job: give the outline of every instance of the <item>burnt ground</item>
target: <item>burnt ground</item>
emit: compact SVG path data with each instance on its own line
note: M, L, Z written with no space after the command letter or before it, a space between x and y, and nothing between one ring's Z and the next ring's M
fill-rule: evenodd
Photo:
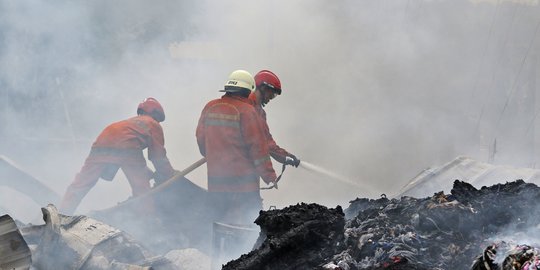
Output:
M300 204L277 210L262 211L255 223L260 226L259 247L235 260L228 262L222 269L341 269L345 270L368 269L484 269L515 269L518 259L508 260L517 253L524 255L519 258L520 267L537 254L533 247L518 242L514 245L512 241L522 241L537 233L540 216L535 204L540 197L540 187L520 180L478 189L465 182L456 180L450 194L437 193L430 197L422 198L403 197L398 199L389 199L384 196L378 199L358 198L350 202L350 206L344 211L340 207L330 208L315 204ZM496 252L502 240L506 248ZM507 266L503 268L503 258ZM513 254L507 253L513 248Z

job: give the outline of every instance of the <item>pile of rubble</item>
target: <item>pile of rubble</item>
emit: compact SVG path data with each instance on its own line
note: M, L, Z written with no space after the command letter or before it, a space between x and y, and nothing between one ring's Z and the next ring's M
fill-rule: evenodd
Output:
M356 198L344 211L340 206L329 208L316 204L298 204L281 209L262 211L255 222L261 229L253 250L223 265L221 269L328 269L339 270L388 269L462 269L467 270L522 269L527 270L540 269L540 251L534 246L539 246L535 240L540 231L540 218L534 202L540 197L540 187L520 180L478 189L467 183L456 180L450 193L439 192L430 197L422 198L404 197L392 199L382 196L378 199ZM69 217L59 214L53 206L42 208L46 225L32 226L17 224L22 233L16 234L17 229L9 219L0 219L0 224L5 236L10 238L9 245L0 245L0 249L16 251L17 260L10 263L22 265L31 263L38 269L210 269L209 257L196 249L185 248L196 243L184 235L186 241L179 241L186 246L175 250L169 249L169 244L159 239L161 230L146 234L169 250L156 257L128 234L104 223L84 216ZM197 216L191 215L188 223L176 223L178 227L169 234L193 227ZM202 229L200 234L211 235L207 229ZM30 248L25 248L21 234ZM112 216L102 215L104 222Z
M338 244L343 241L344 218L342 210L339 206L335 209L331 209L315 204L300 204L279 210L262 211L255 223L261 227L261 232L255 250L241 257L226 264L222 269L239 270L246 269L317 269L321 262L341 249Z
M283 209L263 212L256 222L267 236L260 238L262 245L248 254L228 263L223 269L340 269L344 270L381 269L538 269L534 268L520 268L524 266L539 265L536 248L515 241L530 241L538 229L539 218L533 202L540 197L540 187L520 180L477 189L465 182L455 180L451 194L437 193L427 198L403 197L399 199L389 199L383 196L379 199L355 199L343 213L340 207L330 209L314 204L301 204ZM502 240L508 248L495 253ZM485 249L491 252L487 258Z
M151 250L128 234L100 221L84 216L68 216L60 214L53 205L42 208L45 225L20 224L7 215L0 217L0 269L44 269L72 269L83 270L88 269L131 270L206 270L210 268L210 258L197 250L193 249L171 250L162 255L157 255Z

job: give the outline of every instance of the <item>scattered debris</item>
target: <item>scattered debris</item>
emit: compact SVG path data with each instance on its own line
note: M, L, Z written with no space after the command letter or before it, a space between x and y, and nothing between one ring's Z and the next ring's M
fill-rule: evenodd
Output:
M106 224L84 216L62 216L52 204L42 208L45 225L41 225L28 232L32 232L28 239L36 240L36 247L32 254L34 259L33 266L37 269L71 269L75 270L96 269L177 269L169 260L160 256L154 256L128 235Z
M356 209L359 215L347 221L345 234L346 239L344 252L335 256L334 261L346 261L349 269L470 269L473 261L491 239L512 237L509 232L520 226L525 229L530 224L538 225L538 219L529 205L522 202L531 202L540 196L540 189L535 185L521 180L482 188L478 190L468 183L456 180L450 194L436 193L431 197L420 199L405 197L390 200L383 198L366 202L365 198L352 202L350 209Z
M15 222L9 215L4 215L0 217L0 269L29 269L32 264L31 252Z
M186 249L178 250L172 250L163 256L175 264L179 270L209 270L211 261L210 257L198 250L191 248Z
M321 206L304 204L288 207L282 210L263 211L256 221L268 235L259 248L225 265L223 269L338 269L342 270L381 269L470 269L478 256L483 253L483 248L498 239L524 239L531 230L540 231L536 226L540 220L533 205L528 203L540 198L540 188L533 184L520 180L477 189L468 183L456 180L450 195L439 192L430 197L422 198L403 197L399 199L389 199L384 196L376 200L361 198L354 200L345 211L346 220L341 234L339 217L341 208L323 210ZM513 253L512 261L527 265L523 258L535 250L521 246L521 253ZM533 265L537 261L529 260L528 265ZM482 270L490 268L472 268L476 270Z
M337 251L341 249L340 244L343 240L343 231L345 223L343 211L339 206L334 209L315 204L307 204L304 203L278 210L261 211L255 223L261 227L261 234L258 240L258 248L245 255L224 265L223 270L232 269L236 270L245 269L315 269L324 263Z
M298 204L281 209L262 211L255 222L261 231L252 251L224 264L222 269L316 269L342 270L395 269L439 270L443 269L474 270L540 269L539 241L534 241L540 233L540 217L534 202L540 198L540 189L537 185L520 180L476 188L469 183L455 180L450 193L438 192L429 197L417 198L406 196L390 198L383 194L379 199L357 198L343 211L341 207L329 208L315 204ZM59 214L53 205L42 208L45 224L37 226L21 226L9 218L0 219L0 236L10 236L0 241L1 263L8 265L20 264L23 269L31 264L38 269L170 269L202 270L211 268L212 223L205 209L206 191L184 178L155 195L158 211L152 216L139 217L139 203L129 200L109 209L93 212L88 216L66 216ZM19 245L11 245L23 248L10 250L19 254L15 263L5 256L6 239L18 239L22 240ZM151 254L167 254L162 256Z
M474 263L471 269L474 270L513 270L515 269L532 270L540 269L540 253L539 249L531 246L522 244L516 245L503 241L501 242L495 243L487 247Z

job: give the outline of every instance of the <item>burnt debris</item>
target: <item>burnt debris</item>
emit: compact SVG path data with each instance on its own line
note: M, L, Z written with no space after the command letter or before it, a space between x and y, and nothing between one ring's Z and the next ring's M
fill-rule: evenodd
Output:
M540 219L536 203L540 197L540 188L536 185L519 180L477 189L467 182L456 180L450 193L438 192L429 197L419 198L404 196L400 198L389 198L382 196L378 199L356 198L344 211L340 206L329 208L316 204L299 204L280 209L261 211L255 222L260 228L260 234L252 251L223 264L222 269L322 269L345 270L384 269L432 269L481 270L540 269L540 242L535 240L540 233ZM50 269L60 266L72 269L105 269L137 266L158 269L176 269L164 256L154 256L128 235L107 225L115 222L116 213L129 213L129 207L137 209L136 205L123 204L106 212L101 212L104 223L81 216L75 217L61 216L52 206L43 209L46 225L23 227L21 232L32 251L32 265ZM161 249L150 248L163 254L170 250L191 247L208 242L212 234L207 219L194 214L204 212L191 209L181 213L189 216L173 215L163 219L159 230L152 229L152 236L156 245L161 245ZM197 242L185 236L185 241L161 241L174 233L181 234L184 230L198 225L201 232L192 234L192 238L204 239ZM63 260L45 260L55 255L60 248L65 250L61 253L69 255ZM175 261L180 261L180 257L170 256ZM154 242L141 241L146 245ZM178 190L187 190L185 186ZM83 246L87 249L74 248Z
M340 206L332 210L318 204L306 204L302 203L279 210L262 211L255 222L261 229L261 234L256 245L260 245L257 249L226 264L222 269L233 269L237 270L244 269L315 269L333 255L341 249L340 244L343 240L344 224L345 226L344 214Z
M266 236L260 247L225 265L223 269L338 269L349 270L374 269L511 269L502 267L502 261L520 261L522 266L535 249L517 242L514 248L507 248L499 252L501 259L495 260L494 252L490 253L492 268L486 268L481 258L486 256L486 246L493 250L494 244L503 241L508 246L512 242L523 238L540 223L534 203L540 198L540 189L535 185L520 180L478 189L465 182L456 180L450 194L438 193L426 198L403 197L398 199L389 199L384 196L378 199L359 198L350 202L350 206L343 213L340 207L330 209L314 204L301 204L280 210L262 211L256 222Z

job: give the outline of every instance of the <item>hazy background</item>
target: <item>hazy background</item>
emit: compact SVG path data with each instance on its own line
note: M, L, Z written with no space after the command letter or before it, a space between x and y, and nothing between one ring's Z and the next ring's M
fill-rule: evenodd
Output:
M300 202L316 202L333 207L358 197L377 197L382 193L392 194L425 168L443 164L462 154L481 161L524 167L538 167L539 90L540 10L538 1L396 0L358 1L287 0L243 1L160 0L84 1L29 1L1 0L0 7L0 154L7 156L59 193L63 193L81 167L94 139L107 124L135 115L137 104L148 95L157 98L164 107L167 118L163 125L169 158L176 168L182 170L200 158L194 134L200 112L207 101L217 98L229 73L236 69L246 69L254 74L261 69L270 69L280 77L284 92L266 107L270 129L278 144L309 163L315 164L369 188L363 189L300 169L286 169L279 190L261 191L266 205L281 207ZM79 213L111 206L132 194L122 173L113 182L99 181L79 206ZM0 186L0 206L40 217L39 208L21 195ZM206 187L206 168L202 167L188 176L195 183Z

